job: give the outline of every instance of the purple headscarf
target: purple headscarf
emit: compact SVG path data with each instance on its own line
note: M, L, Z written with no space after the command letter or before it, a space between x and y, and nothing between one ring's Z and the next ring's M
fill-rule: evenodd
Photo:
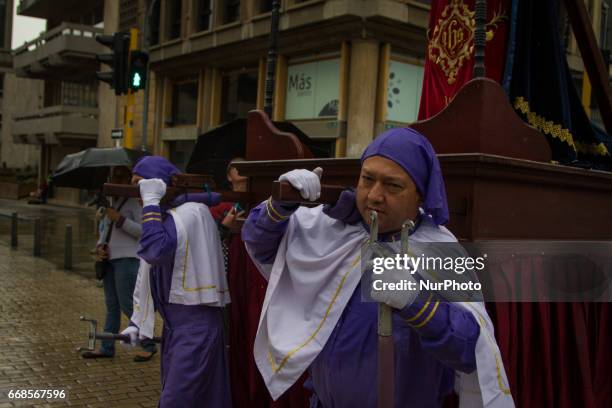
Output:
M158 178L164 181L169 186L171 179L173 175L181 173L181 171L165 158L160 156L146 156L139 160L134 167L132 172L146 179Z
M443 225L447 223L449 218L445 188L440 166L433 147L425 137L413 129L409 128L396 128L385 132L372 141L362 154L361 161L362 165L367 158L374 156L381 156L393 161L403 168L413 180L423 200L422 207L425 213L431 216L437 225Z

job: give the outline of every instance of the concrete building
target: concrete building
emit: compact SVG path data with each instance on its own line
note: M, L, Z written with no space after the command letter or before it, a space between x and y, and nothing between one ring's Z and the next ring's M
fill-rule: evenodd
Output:
M333 156L356 156L373 136L386 126L409 123L416 118L420 94L429 8L428 1L394 0L286 0L281 2L281 10L274 120L291 120ZM152 12L147 27L151 41L150 53L151 75L146 146L152 151L166 155L180 166L184 166L199 134L229 120L244 117L249 110L263 107L266 58L272 1L254 0L159 0L152 2L121 2L123 8L129 3L138 6L137 21L142 38L147 5L152 4ZM142 144L142 103L144 92L138 91L134 119L135 146Z
M38 160L38 148L34 146L28 146L13 143L11 134L12 122L11 118L16 110L28 110L32 108L31 100L36 101L39 92L38 88L39 84L28 81L17 80L13 72L13 58L11 52L13 21L13 0L0 0L0 121L0 160L2 167L15 168L36 167ZM22 99L18 97L24 94L33 96L33 98Z
M57 1L49 0L19 0L17 14L46 19L46 30L38 37L13 50L13 65L15 78L7 88L11 93L12 102L10 124L5 133L18 145L36 148L39 173L39 182L45 178L65 155L89 147L96 146L98 137L98 82L95 78L95 72L100 67L94 56L104 48L95 41L95 35L103 33L104 0ZM80 192L72 189L57 189L55 198L60 201L80 202Z

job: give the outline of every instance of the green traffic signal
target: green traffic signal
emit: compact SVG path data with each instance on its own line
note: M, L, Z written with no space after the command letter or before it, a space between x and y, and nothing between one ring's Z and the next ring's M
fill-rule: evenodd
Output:
M139 73L137 72L133 74L132 83L132 87L135 88L140 88L141 84L141 77Z
M131 90L136 91L145 88L147 76L148 61L149 57L147 53L140 51L132 51L130 54L130 61L128 82Z

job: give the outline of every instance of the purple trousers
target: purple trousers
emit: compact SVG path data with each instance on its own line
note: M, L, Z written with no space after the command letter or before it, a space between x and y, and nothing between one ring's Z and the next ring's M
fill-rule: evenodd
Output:
M158 407L167 408L212 407L231 408L231 397L223 328L223 309L215 307L166 304L162 313L164 320L161 366L162 391Z

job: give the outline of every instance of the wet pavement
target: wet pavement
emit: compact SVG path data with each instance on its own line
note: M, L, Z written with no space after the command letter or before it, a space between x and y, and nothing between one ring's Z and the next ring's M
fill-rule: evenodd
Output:
M52 205L30 205L22 200L14 200L0 199L0 243L10 244L11 215L14 211L19 215L18 232L18 251L29 254L33 254L34 224L34 218L41 218L41 258L48 260L58 267L63 269L64 263L65 237L65 226L69 223L72 227L72 261L73 271L87 277L94 277L93 263L94 259L91 253L97 241L97 232L94 218L95 214L93 208L77 208Z
M82 360L76 350L77 346L86 346L88 325L78 320L83 314L103 322L105 310L102 289L96 285L96 281L55 267L52 263L40 258L33 258L22 249L13 250L4 242L0 242L0 394L5 394L10 390L32 390L41 389L64 390L68 397L63 400L32 400L24 401L0 399L0 408L9 407L77 406L86 407L155 407L159 396L159 353L150 362L136 363L132 361L133 351L127 351L118 346L115 358L98 360ZM75 218L73 211L68 211L46 225L63 226L64 219ZM91 233L92 225L87 226L87 216L79 214L76 218L84 223L76 229L81 233ZM63 245L50 233L45 241L50 251ZM122 328L128 323L123 316ZM23 235L23 242L28 239Z

